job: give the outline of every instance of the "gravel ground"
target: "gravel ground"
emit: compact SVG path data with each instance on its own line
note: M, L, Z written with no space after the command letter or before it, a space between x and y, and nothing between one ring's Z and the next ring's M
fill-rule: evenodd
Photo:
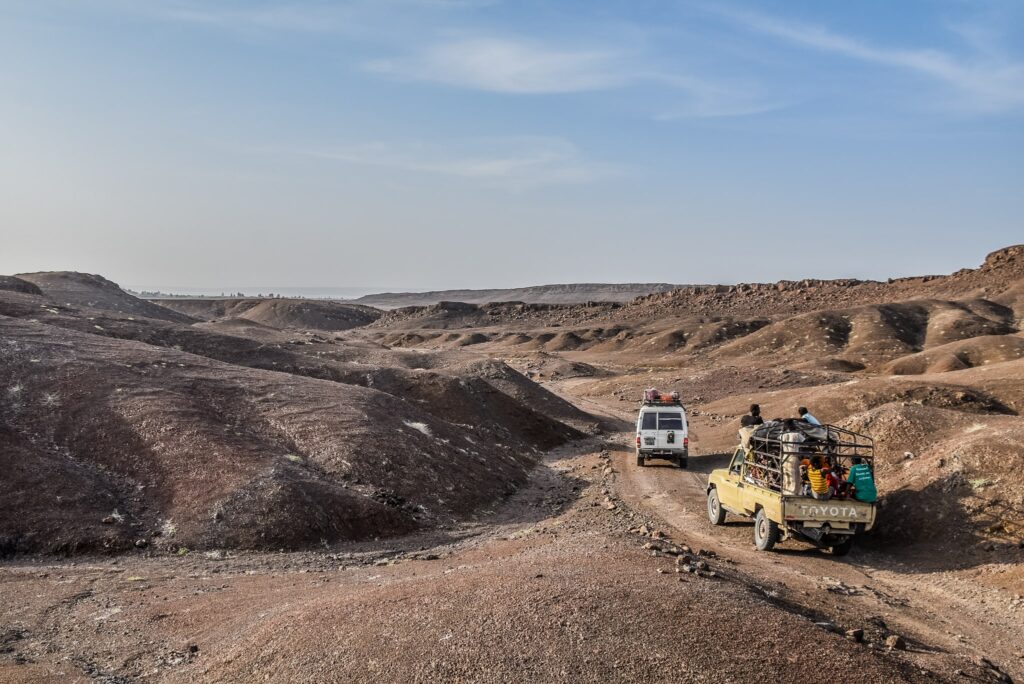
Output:
M618 497L609 453L594 449L556 451L508 505L473 524L389 543L338 548L326 553L272 554L220 554L82 559L66 563L27 559L0 567L4 598L0 614L0 681L15 681L566 681L814 681L840 670L848 681L881 682L943 678L876 642L858 643L812 614L773 599L723 557L640 533L641 524L656 525Z

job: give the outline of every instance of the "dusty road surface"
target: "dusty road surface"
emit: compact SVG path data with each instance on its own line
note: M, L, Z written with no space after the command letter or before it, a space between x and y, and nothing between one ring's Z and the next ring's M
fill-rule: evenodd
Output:
M178 557L144 554L63 562L40 558L10 562L0 569L3 602L0 606L0 680L5 681L539 681L701 681L814 680L823 661L847 671L850 682L946 679L957 667L983 674L986 669L949 653L931 653L929 644L891 652L882 645L888 630L866 623L866 644L847 638L820 615L806 613L751 576L746 561L735 561L670 531L672 542L656 532L649 517L632 511L630 501L643 505L642 481L621 465L623 455L597 445L554 452L534 473L530 485L481 521L448 531L318 553L196 553ZM629 531L650 524L654 538ZM740 547L729 542L720 547L736 553Z

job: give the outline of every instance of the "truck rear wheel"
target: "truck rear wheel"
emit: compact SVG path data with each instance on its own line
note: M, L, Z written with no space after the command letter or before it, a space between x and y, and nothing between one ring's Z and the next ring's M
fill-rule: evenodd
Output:
M642 454L638 452L637 455L637 466L639 467L643 467L644 465L644 458Z
M678 457L676 460L676 464L679 468L683 469L687 468L687 457Z
M708 493L707 504L707 511L710 522L714 525L720 525L724 524L726 513L721 506L716 489L712 488Z
M758 512L755 518L754 529L754 539L755 547L761 551L768 551L772 549L778 541L779 537L779 529L777 523L769 519L762 507Z
M853 537L851 536L846 538L842 541L830 547L830 553L835 556L845 556L851 551L853 544Z

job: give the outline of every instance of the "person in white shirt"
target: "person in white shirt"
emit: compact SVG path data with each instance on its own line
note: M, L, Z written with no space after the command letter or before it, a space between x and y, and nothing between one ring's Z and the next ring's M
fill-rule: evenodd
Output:
M810 413L806 407L799 407L798 412L802 420L803 420L813 425L821 426L821 422L814 416Z

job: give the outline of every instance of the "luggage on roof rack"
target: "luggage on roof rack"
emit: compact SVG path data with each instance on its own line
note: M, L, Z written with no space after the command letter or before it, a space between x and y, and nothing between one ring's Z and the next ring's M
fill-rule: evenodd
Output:
M666 405L681 405L680 395L678 391L673 391L670 393L662 393L654 388L644 389L643 396L643 404Z

